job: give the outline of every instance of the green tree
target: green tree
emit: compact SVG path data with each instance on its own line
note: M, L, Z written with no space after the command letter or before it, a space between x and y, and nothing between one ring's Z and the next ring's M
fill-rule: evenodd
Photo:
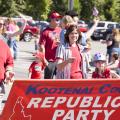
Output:
M12 17L16 15L16 11L23 11L25 8L25 1L23 0L1 0L0 3L0 12L1 16L7 16Z
M79 14L81 10L81 4L79 0L74 0L74 8L73 6L74 10L76 10Z
M79 0L81 5L80 17L83 19L90 19L91 17L92 12L93 4L92 0Z
M102 14L104 14L105 19L111 21L112 19L112 15L110 11L111 8L113 3L113 0L105 0L105 4L103 5L103 9Z
M0 12L2 16L12 16L14 13L16 9L15 7L16 5L15 1L11 0L2 0L0 6Z
M69 0L53 0L52 9L53 12L54 10L60 12L63 16L67 10L68 12L69 7L68 9L68 4L70 3L67 3L71 1ZM73 8L76 12L80 13L81 7L79 0L72 0L74 1L73 6L74 4Z
M112 6L110 10L111 16L112 14L112 19L113 21L117 21L120 22L120 0L114 0Z
M68 1L70 0L53 0L53 2L52 6L51 11L56 11L63 15L64 15L64 14L68 9Z
M34 19L39 19L46 20L50 11L51 6L52 4L52 0L27 0L27 2L26 11L27 15L32 15Z

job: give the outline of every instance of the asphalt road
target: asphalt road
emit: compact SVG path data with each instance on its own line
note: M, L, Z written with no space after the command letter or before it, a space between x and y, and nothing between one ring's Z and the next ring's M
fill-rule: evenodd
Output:
M15 73L15 78L18 79L27 79L28 77L28 69L30 65L34 59L33 54L35 52L34 45L34 41L30 42L25 42L21 41L19 42L18 43L18 57L16 61L15 59L15 65L14 69Z

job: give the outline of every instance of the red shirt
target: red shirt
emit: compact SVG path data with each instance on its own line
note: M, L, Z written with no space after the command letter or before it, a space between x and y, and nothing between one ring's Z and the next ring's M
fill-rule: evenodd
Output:
M3 80L5 77L5 75L6 67L9 66L13 67L13 58L12 58L10 50L8 46L4 41L0 39L0 83L2 79Z
M40 38L39 43L40 44L45 46L45 58L49 61L55 61L55 57L57 46L58 48L58 42L57 44L56 38L59 39L61 38L59 38L60 36L61 28L57 27L53 29L54 28L49 28L49 27L45 29L42 33Z
M75 57L75 61L71 64L71 76L70 74L71 79L82 79L81 65L82 55L81 57L80 50L78 48L77 44L75 47L71 47L70 49L72 53L72 57Z
M92 73L92 78L110 78L110 69L106 68L101 74L101 75L97 73L99 72L95 71Z
M44 66L42 62L39 63L35 61L30 65L29 70L30 73L31 71L31 79L41 79L42 75L42 71L44 67Z

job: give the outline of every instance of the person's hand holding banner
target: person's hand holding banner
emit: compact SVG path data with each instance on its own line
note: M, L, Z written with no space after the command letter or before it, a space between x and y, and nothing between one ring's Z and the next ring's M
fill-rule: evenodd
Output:
M14 73L11 71L7 71L6 74L5 83L9 85L10 84L14 81Z

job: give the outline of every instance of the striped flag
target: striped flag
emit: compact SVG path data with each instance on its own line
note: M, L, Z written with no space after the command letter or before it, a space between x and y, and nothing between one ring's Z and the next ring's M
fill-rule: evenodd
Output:
M95 6L93 9L93 14L92 12L93 16L97 17L99 13L99 12Z

